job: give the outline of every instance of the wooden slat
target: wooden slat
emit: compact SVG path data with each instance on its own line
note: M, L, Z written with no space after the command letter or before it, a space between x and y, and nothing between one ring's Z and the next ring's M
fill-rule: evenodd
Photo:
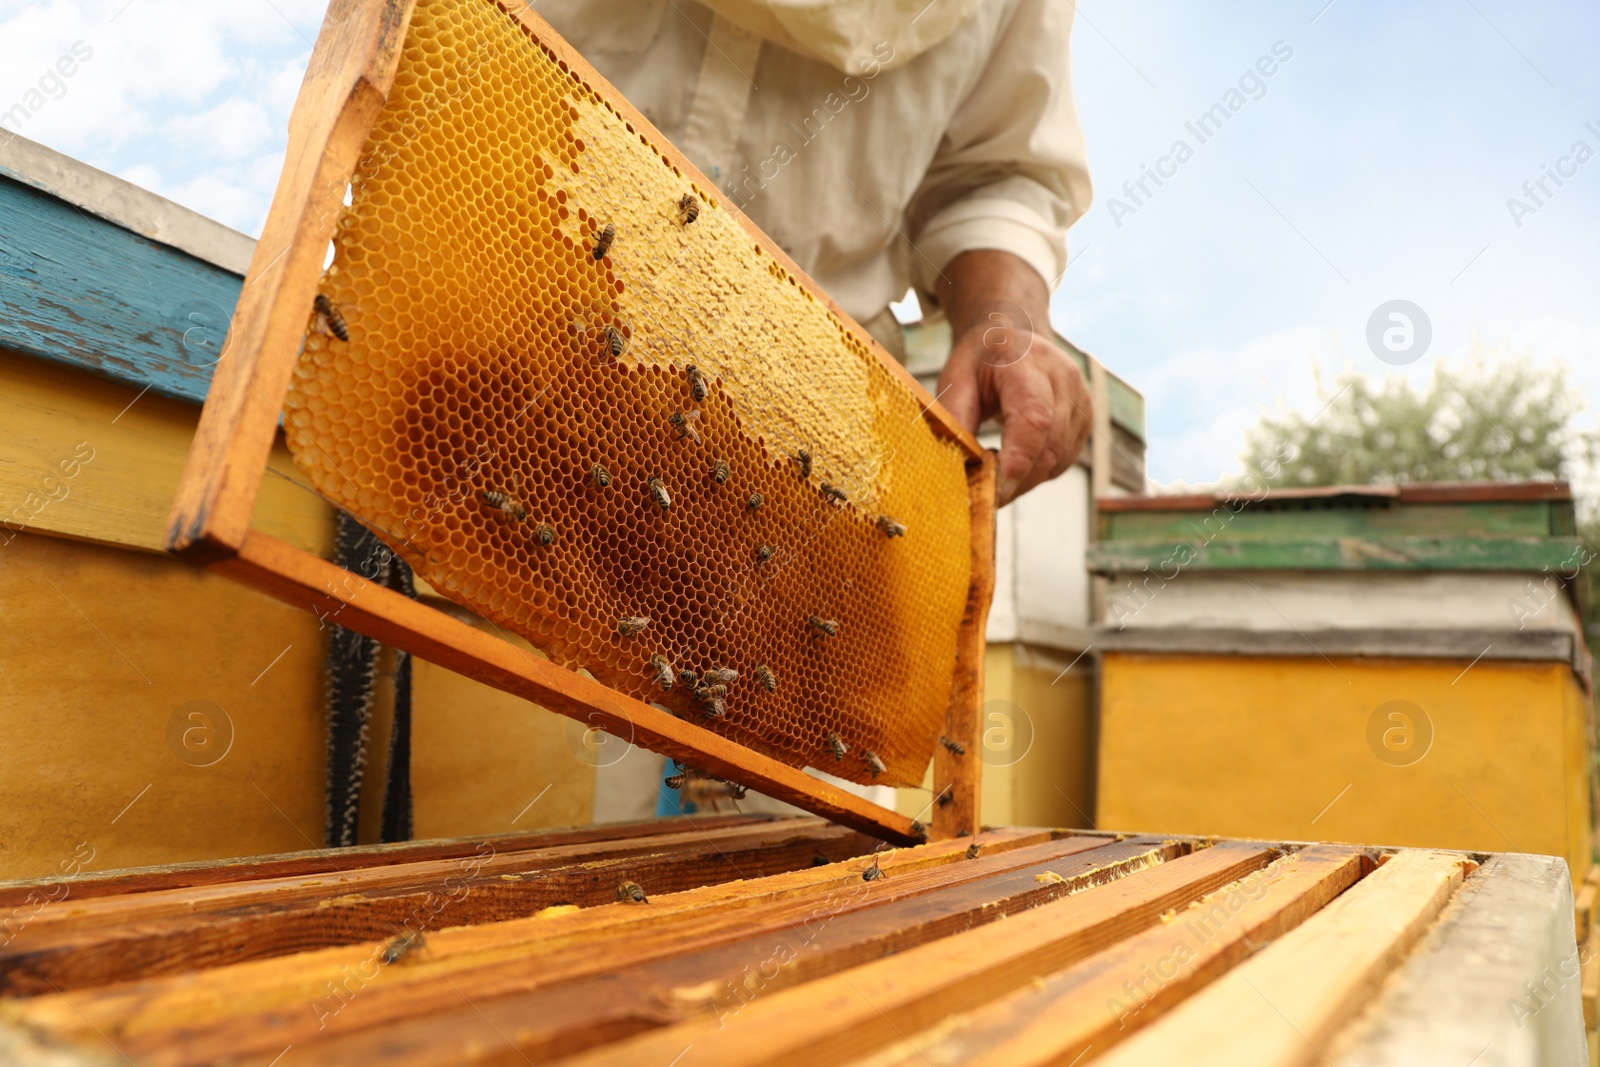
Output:
M512 1034L519 1054L537 1062L692 1017L733 1018L750 997L760 997L969 928L991 922L1171 858L1184 851L1179 843L1135 839L1062 855L1061 842L1017 850L960 864L959 872L944 867L891 877L896 884L863 881L836 898L807 898L787 917L771 913L763 919L767 928L722 945L698 949L573 980L529 994L485 1000L464 984L460 991L473 1002L298 1049L306 1065L372 1062L380 1056L389 1064L437 1065L465 1060L464 1049L502 1044L495 1031ZM1038 879L1048 869L1063 880ZM951 883L954 873L969 880ZM888 899L885 888L900 895Z
M982 761L983 757L981 707L983 701L987 618L993 596L995 581L996 456L987 451L982 459L967 465L971 515L971 579L967 601L958 632L955 671L945 721L945 735L965 745L966 755L958 756L941 744L934 748L934 789L933 825L936 835L947 836L976 832L980 826Z
M1339 899L1260 953L1172 1011L1164 1020L1129 1039L1097 1063L1113 1067L1166 1063L1216 1067L1298 1065L1322 1062L1330 1038L1401 959L1456 892L1471 861L1462 855L1419 851L1398 853Z
M683 825L672 820L654 819L646 821L520 832L467 838L436 839L325 849L87 873L69 878L0 882L0 909L21 905L31 893L65 887L63 899L81 900L113 895L188 888L268 879L329 875L387 865L474 856L485 844L499 853L638 839L682 832ZM776 821L771 815L685 815L690 824L709 831Z
M241 284L240 276L88 213L60 198L0 175L0 273L7 281L0 289L0 345L45 360L191 403L203 400L216 353Z
M667 893L740 878L760 877L811 866L819 857L832 863L870 851L878 842L861 834L817 820L790 821L507 853L488 847L466 857L382 866L308 879L296 877L134 894L48 908L0 950L0 993L33 995L277 956L317 948L390 938L402 927L426 930L519 918L558 903L589 907L614 901L618 881L635 881L651 892Z
M236 556L215 563L211 568L295 607L326 617L337 613L340 624L443 667L663 755L687 762L834 821L903 845L922 839L908 818L595 681L520 650L512 644L268 536L251 531Z
M568 1065L672 1063L679 1056L679 1067L759 1067L836 1062L872 1051L956 1012L966 1011L1016 989L1036 975L1064 967L1158 921L1164 911L1181 906L1270 862L1274 851L1259 845L1221 844L1034 909L1001 922L959 934L749 1003L733 1020L684 1023L559 1061Z
M246 1033L314 1036L328 1026L308 1007L332 995L335 985L382 986L385 997L353 998L353 1010L392 1012L384 1018L405 1018L439 1005L441 996L455 996L451 982L469 982L475 996L510 995L614 967L619 959L640 960L733 939L771 910L796 921L786 908L804 913L818 901L860 886L862 860L688 891L652 899L648 906L616 905L445 931L429 936L426 949L404 967L370 967L383 942L303 953L294 957L245 963L193 974L10 1002L10 1017L62 1038L95 1041L100 1031L120 1033L118 1048L151 1056L169 1043L162 1032L181 1028L197 1045L206 1035L211 1059L239 1045ZM904 875L926 868L946 867L949 881L965 880L977 871L966 857L967 839L880 854L881 867L892 877L873 882L873 900L891 899L919 884ZM1048 830L990 830L973 841L985 849L1003 850L1050 842ZM1093 836L1057 843L1064 852L1100 846L1107 839ZM150 1062L185 1062L173 1051ZM611 956L596 952L599 945L617 946Z
M1574 886L1574 911L1575 939L1580 945L1589 939L1591 929L1594 925L1596 899L1600 896L1600 866L1591 866L1581 885Z
M1586 1063L1584 1025L1580 1017L1576 973L1582 960L1570 928L1570 885L1565 862L1552 856L1496 855L1475 872L1363 1015L1323 1047L1329 1062L1338 1067L1464 1067L1529 1067Z
M1138 1030L1155 1023L1166 1010L1310 916L1359 879L1367 861L1359 849L1315 845L1278 861L1166 917L1160 924L1074 966L926 1034L912 1035L883 1054L862 1061L859 1067L911 1067L928 1061L997 1067L1023 1067L1085 1063Z
M1579 956L1580 967L1580 1005L1584 1028L1591 1032L1600 1027L1600 936L1591 932L1591 936L1584 946L1584 955Z
M1476 503L1572 501L1570 484L1563 481L1506 483L1464 482L1419 483L1399 486L1350 485L1284 489L1275 489L1273 495L1276 500L1317 500L1337 497L1395 499L1410 503ZM1099 503L1100 510L1108 512L1210 510L1226 504L1227 495L1203 494L1148 495L1109 497Z
M288 151L270 210L235 309L222 357L214 372L196 436L168 524L168 548L200 563L229 554L243 544L325 254L342 206L343 196L361 150L390 90L412 8L412 0L335 0L330 5L290 120Z

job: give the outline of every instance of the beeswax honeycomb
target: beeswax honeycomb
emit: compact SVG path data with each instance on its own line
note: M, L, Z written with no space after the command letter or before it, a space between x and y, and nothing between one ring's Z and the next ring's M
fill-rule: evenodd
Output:
M348 342L314 311L283 412L290 450L316 489L369 525L441 593L532 642L554 660L794 766L812 765L858 782L918 784L943 723L970 572L970 523L962 446L935 434L922 414L927 401L885 368L722 207L713 190L696 186L534 34L490 0L418 0L390 97L362 152L320 290L344 319ZM737 670L720 706L695 696L677 671ZM697 401L688 365L702 371L706 397ZM905 524L904 536L886 537L881 516ZM829 753L829 732L849 747L842 762ZM682 218L683 195L698 199L698 218ZM603 257L593 253L607 225L615 234ZM648 618L639 633L623 634L623 619ZM663 659L674 682L669 692L658 685ZM875 778L866 751L885 765Z

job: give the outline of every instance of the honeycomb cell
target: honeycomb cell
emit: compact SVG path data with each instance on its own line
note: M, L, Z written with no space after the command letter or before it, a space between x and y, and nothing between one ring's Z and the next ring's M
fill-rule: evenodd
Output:
M283 409L294 460L320 492L367 523L443 595L533 642L550 659L793 766L811 765L859 782L918 784L942 728L971 568L964 452L930 429L923 398L889 370L726 212L714 190L694 184L493 0L418 0L391 95L362 152L320 291L343 314L350 340L337 338L314 313ZM661 692L652 656L676 672L736 669L720 717L685 684ZM615 235L599 261L592 251L608 224ZM618 619L650 619L637 633L619 633ZM692 223L679 214L686 193L700 203ZM684 434L671 419L694 413ZM836 762L831 734L849 751Z

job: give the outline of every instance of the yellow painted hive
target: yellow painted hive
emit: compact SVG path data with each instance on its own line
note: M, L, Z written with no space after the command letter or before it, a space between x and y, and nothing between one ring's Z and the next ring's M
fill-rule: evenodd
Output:
M924 418L927 401L753 239L742 223L492 0L419 0L391 94L362 152L283 412L294 460L321 493L371 526L436 589L572 667L793 766L815 765L854 781L919 783L944 716L972 565L964 450ZM725 684L705 676L716 668L738 672Z

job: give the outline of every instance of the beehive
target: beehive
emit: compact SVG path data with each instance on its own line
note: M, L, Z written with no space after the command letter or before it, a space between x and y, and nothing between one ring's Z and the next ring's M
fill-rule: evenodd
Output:
M384 112L369 135L335 234L335 253L319 287L337 315L313 312L283 412L290 449L315 488L371 526L438 591L531 641L552 658L793 766L815 765L855 781L920 782L945 713L971 565L964 450L923 418L926 403L733 218L712 190L695 185L616 109L492 0L418 0ZM720 717L676 672L736 669ZM830 733L848 749L842 761L830 754ZM621 619L649 619L636 634ZM674 684L660 687L663 660Z

